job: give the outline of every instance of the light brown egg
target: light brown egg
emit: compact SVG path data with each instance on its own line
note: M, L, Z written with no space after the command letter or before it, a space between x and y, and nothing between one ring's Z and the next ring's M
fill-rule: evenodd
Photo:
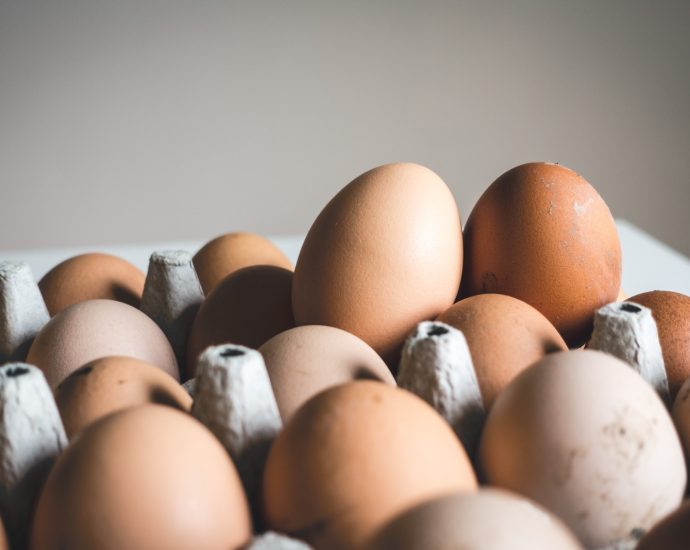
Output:
M690 297L676 292L656 290L635 295L626 300L644 306L652 310L652 315L656 322L663 356L669 383L669 388L674 398L685 380L690 377Z
M543 357L547 353L566 350L567 346L555 328L539 311L522 301L506 295L494 294L481 294L457 302L438 317L439 321L446 323L462 331L467 341L485 406L489 408L497 396L510 381L525 368Z
M256 234L244 232L235 232L222 235L213 239L204 245L195 255L193 259L194 266L205 294L208 295L225 277L242 268L257 265L272 265L292 271L293 267L291 262L280 249L267 239Z
M685 489L687 477L680 442L664 404L649 384L623 361L598 351L586 350L552 353L517 376L498 397L488 415L480 443L479 464L489 484L505 488L533 499L561 518L573 531L586 548L601 548L627 537L635 530L646 530L680 504Z
M342 189L323 209L309 231L297 261L293 286L293 309L297 325L319 324L338 327L354 334L369 344L390 365L397 365L401 346L409 332L421 321L432 319L452 304L457 293L463 261L460 219L454 198L441 178L426 167L409 163L387 164L366 172Z
M194 548L225 550L241 548L250 539L252 530L247 501L233 463L220 443L204 426L189 415L169 407L149 404L127 409L100 419L82 432L59 457L51 472L38 502L31 534L30 550L119 550L128 549L167 550L188 550Z
M644 536L643 536L635 550L687 550L690 546L690 501L685 501L681 506L658 523Z
M2 520L0 520L0 550L8 550L9 546L5 529Z
M25 362L38 366L44 373L49 384L54 388L71 373L89 362L102 357L120 355L141 359L162 369L177 380L179 375L176 359L169 342L159 327L145 314L131 306L112 300L90 300L70 306L51 319L35 337Z
M305 402L316 394L329 387L358 379L368 379L381 381L393 386L397 385L391 373L383 361L369 345L355 336L338 328L319 325L309 325L291 329L276 335L259 348L264 358L276 399L282 418L286 420Z
M593 187L580 175L558 164L542 163L528 163L509 170L492 183L480 198L468 218L464 233L466 251L461 295L465 297L481 293L498 293L511 295L528 303L545 315L561 334L570 347L578 347L585 343L591 332L595 310L616 299L620 288L621 270L621 251L615 223L607 206Z
M375 381L356 381L325 390L304 404L288 421L271 448L264 473L263 488L264 515L268 528L298 536L318 548L333 550L358 547L385 523L404 510L425 500L456 491L473 491L476 487L476 479L467 455L448 424L425 402L408 392Z
M88 253L67 259L50 270L38 283L45 302L51 316L55 315L69 306L83 301L95 299L109 299L119 301L139 308L145 281L145 274L132 264L116 256L100 253Z
M154 403L171 406L184 411L189 411L192 403L191 397L178 382L160 368L134 358L121 356L111 356L95 360L73 372L59 384L55 391L56 401L67 435L70 439L85 427L101 417L121 409L147 403Z
M187 348L187 379L194 376L198 355L209 346L230 343L238 344L256 349L273 336L294 326L291 303L291 288L293 275L291 271L275 266L260 265L248 267L234 272L223 280L206 298L199 309L191 328Z
M546 510L526 499L503 490L489 488L473 493L450 494L428 501L404 512L384 527L367 546L365 550L448 550L452 549L473 550L555 549L562 550L582 550L582 546L562 522Z
M671 412L673 420L684 450L686 458L686 464L690 464L690 376L681 387L674 400Z

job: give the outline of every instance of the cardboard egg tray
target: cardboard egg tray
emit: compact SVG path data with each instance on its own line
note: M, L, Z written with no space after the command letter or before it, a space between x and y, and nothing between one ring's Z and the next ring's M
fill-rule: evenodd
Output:
M6 437L15 438L0 470L0 507L10 538L20 548L28 528L28 502L32 502L40 488L38 482L26 483L22 476L38 463L55 456L68 444L49 388L36 368L22 363L33 339L50 318L28 263L4 261L0 263L0 356L0 384L5 398L2 403ZM251 503L255 507L261 469L255 465L264 461L271 442L282 426L263 360L258 352L241 346L227 345L210 348L200 357L197 381L191 380L184 385L196 399L192 413L217 436L234 460ZM466 342L460 331L438 322L423 322L410 336L403 351L397 384L418 395L434 407L450 424L470 454L474 454L486 415ZM180 363L184 361L186 338L191 320L187 312L199 305L204 298L189 253L175 250L150 254L145 288L141 308L165 333ZM656 390L666 403L670 402L662 355L653 319L648 309L614 302L598 311L590 347L608 352L630 363ZM257 548L309 548L302 543L271 534L257 542ZM46 430L9 430L6 426L21 416L29 420L29 424L44 425ZM24 409L19 413L9 407L8 391ZM300 240L290 239L287 246L295 258ZM218 382L225 377L243 381L233 386ZM47 444L45 431L62 434ZM690 286L690 262L686 262L687 280ZM619 548L633 548L636 542L630 541ZM454 380L452 384L438 384L444 378ZM629 345L632 340L639 344L635 349Z

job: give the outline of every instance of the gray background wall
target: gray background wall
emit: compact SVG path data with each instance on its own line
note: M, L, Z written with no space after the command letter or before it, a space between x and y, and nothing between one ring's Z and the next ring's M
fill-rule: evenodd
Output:
M0 0L0 249L205 238L238 228L267 234L304 233L322 206L341 186L366 169L395 159L422 162L437 171L453 190L465 219L482 190L505 169L530 160L554 160L576 169L594 184L617 217L626 218L690 256L690 1L586 1L274 2L188 1Z

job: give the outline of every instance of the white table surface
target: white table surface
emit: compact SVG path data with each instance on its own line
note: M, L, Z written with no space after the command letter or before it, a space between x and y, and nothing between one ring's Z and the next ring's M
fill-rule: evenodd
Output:
M617 223L623 254L622 288L629 296L650 290L670 290L690 295L690 259L646 233L629 222L619 219ZM0 260L22 261L29 264L36 278L40 279L48 270L61 261L77 254L96 251L110 253L126 259L145 271L147 267L150 254L154 251L180 249L195 253L204 242L193 240L102 246L0 251ZM304 237L299 235L269 237L295 263Z

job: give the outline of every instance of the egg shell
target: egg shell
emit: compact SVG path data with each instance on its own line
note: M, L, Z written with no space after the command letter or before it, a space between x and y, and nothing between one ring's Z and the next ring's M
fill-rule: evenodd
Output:
M208 295L225 277L242 268L257 265L273 265L292 271L292 264L282 251L269 240L256 234L245 232L234 232L218 236L205 244L194 256L193 263L205 294Z
M222 446L205 427L187 414L168 407L148 404L124 410L100 419L82 432L58 459L49 476L37 506L30 544L31 550L94 550L146 549L151 550L187 550L194 548L226 550L240 548L250 540L252 529L246 500L235 468Z
M670 389L672 397L675 397L686 379L690 377L690 297L676 292L656 290L639 294L629 298L628 302L633 302L649 308L656 323Z
M223 280L206 298L199 309L192 325L187 346L187 378L193 377L196 370L196 362L200 353L209 346L230 343L242 345L252 348L257 348L275 335L294 326L291 302L291 290L293 273L286 269L274 266L261 265L248 267L234 272Z
M120 355L141 359L162 369L177 380L179 373L174 353L167 339L160 329L150 318L134 307L112 300L90 300L72 305L59 313L46 324L35 339L29 351L26 362L38 366L44 373L50 385L54 388L71 373L89 362L102 357Z
M462 269L462 243L459 213L453 196L441 178L428 168L413 163L396 163L378 167L363 174L346 186L326 205L310 228L296 264L293 288L293 309L297 325L329 325L344 329L365 341L390 365L397 365L401 347L407 334L421 321L432 319L452 304L457 293Z
M326 388L357 379L369 379L381 381L393 386L397 384L385 363L368 344L351 334L338 328L319 325L308 325L287 330L273 337L258 349L264 358L278 406L283 420L287 420L304 402Z
M672 417L686 456L686 463L690 463L690 378L688 378L677 394L672 406L671 411Z
M402 513L380 530L365 550L446 550L451 549L474 550L508 550L534 548L568 550L582 550L582 546L562 522L546 510L526 499L503 490L487 488L474 493L451 494L428 501Z
M690 501L685 501L681 506L658 523L645 535L642 538L636 548L636 550L687 550L690 546Z
M509 170L492 183L478 200L467 221L464 233L466 251L461 295L465 297L481 293L498 293L511 295L528 303L545 315L561 334L570 347L582 346L591 332L593 316L596 309L616 299L620 288L621 270L621 249L614 220L606 204L596 191L582 176L563 166L547 163L527 163Z
M487 418L480 446L479 464L489 484L505 488L531 498L559 516L588 548L604 547L626 537L635 529L646 530L680 503L686 484L686 471L679 440L664 404L651 387L629 366L615 357L595 350L552 353L517 376L498 397Z
M38 284L50 314L53 316L69 306L83 301L97 299L109 299L119 301L135 307L139 307L145 280L145 274L129 262L116 256L100 253L87 253L70 258L60 263L43 276Z
M482 294L458 301L436 319L462 331L467 341L485 406L488 409L505 386L521 371L548 353L566 350L567 346L556 329L539 311L522 301L506 295L494 294Z
M475 475L465 452L449 426L431 407L411 393L375 381L356 381L325 390L304 404L288 421L271 448L264 473L263 494L264 517L268 528L304 539L316 548L341 549L358 547L380 527L400 512L425 500L450 492L475 490L477 485Z
M148 403L167 405L186 411L191 410L192 399L177 381L158 367L137 359L121 356L112 356L95 360L73 372L59 384L55 391L55 398L67 435L70 439L85 427L103 416L125 408Z
M0 519L0 550L8 550L9 548L7 537L4 526L2 521Z

